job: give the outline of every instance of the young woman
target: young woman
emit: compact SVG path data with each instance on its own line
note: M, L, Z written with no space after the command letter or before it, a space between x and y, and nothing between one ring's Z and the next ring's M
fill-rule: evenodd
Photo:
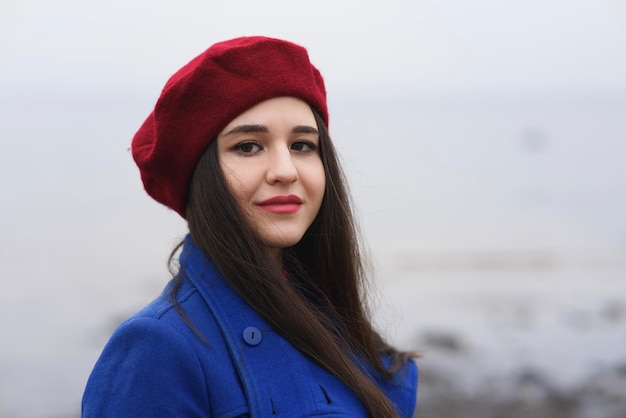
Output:
M176 274L159 298L117 328L90 375L82 402L83 417L411 417L416 403L417 369L411 357L386 344L373 329L364 306L364 276L356 234L343 176L329 135L325 86L319 71L310 63L306 49L287 41L261 37L244 37L215 44L172 76L165 87L153 111L133 138L132 151L147 192L155 199L173 209L187 220L190 233L184 240Z

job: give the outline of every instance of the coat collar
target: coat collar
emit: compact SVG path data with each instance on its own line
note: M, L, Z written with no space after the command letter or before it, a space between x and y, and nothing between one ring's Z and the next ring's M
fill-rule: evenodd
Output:
M301 416L303 411L317 411L314 416L361 417L367 415L362 403L348 387L325 370L310 360L272 329L268 323L231 287L216 267L195 244L190 236L186 236L180 261L185 277L197 289L215 320L219 328L244 389L251 417L275 417L277 410L284 416ZM326 389L340 400L339 404L328 402ZM298 383L286 384L285 376L297 376Z
M251 365L259 362L250 362L249 354L256 355L250 348L254 348L245 340L252 341L260 335L251 335L256 329L261 335L272 331L268 323L241 298L227 282L217 268L196 245L190 235L186 236L180 262L186 277L198 290L215 319L220 329L245 390L252 416L264 416L273 409L267 396L262 396L261 388L258 381L259 376Z

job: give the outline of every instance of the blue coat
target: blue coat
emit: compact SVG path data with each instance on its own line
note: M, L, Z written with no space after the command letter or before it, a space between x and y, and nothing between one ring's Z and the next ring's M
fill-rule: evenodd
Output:
M189 319L209 344L203 342L183 320L173 307L168 297L171 282L160 297L119 326L104 349L90 376L83 396L82 409L83 417L297 417L367 417L363 404L346 385L303 355L272 329L226 282L213 265L194 244L188 236L180 257L186 275L177 296ZM398 374L395 384L379 382L387 395L395 405L400 417L411 418L415 406L417 385L417 368L411 360L407 369Z

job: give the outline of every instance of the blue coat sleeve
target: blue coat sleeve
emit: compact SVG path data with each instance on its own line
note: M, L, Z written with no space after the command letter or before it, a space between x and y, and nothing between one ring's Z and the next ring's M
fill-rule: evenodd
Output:
M210 411L207 385L200 362L187 337L172 325L154 318L144 317L135 317L125 322L117 328L103 351L90 376L83 396L82 411L82 418L105 417L207 417Z

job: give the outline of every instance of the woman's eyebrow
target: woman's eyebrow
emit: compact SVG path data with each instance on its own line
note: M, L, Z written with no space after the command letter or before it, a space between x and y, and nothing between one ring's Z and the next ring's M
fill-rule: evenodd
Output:
M239 125L235 127L226 133L225 132L224 136L238 133L268 133L269 129L263 125L249 124Z
M319 131L315 128L310 126L300 125L298 126L297 126L292 129L292 133L294 133L307 134L305 133L315 134L319 135Z
M258 124L246 124L242 125L239 125L233 128L223 135L224 136L240 133L269 133L269 130L267 126ZM319 130L311 126L303 125L298 125L292 129L292 133L301 134L314 134L319 135Z

